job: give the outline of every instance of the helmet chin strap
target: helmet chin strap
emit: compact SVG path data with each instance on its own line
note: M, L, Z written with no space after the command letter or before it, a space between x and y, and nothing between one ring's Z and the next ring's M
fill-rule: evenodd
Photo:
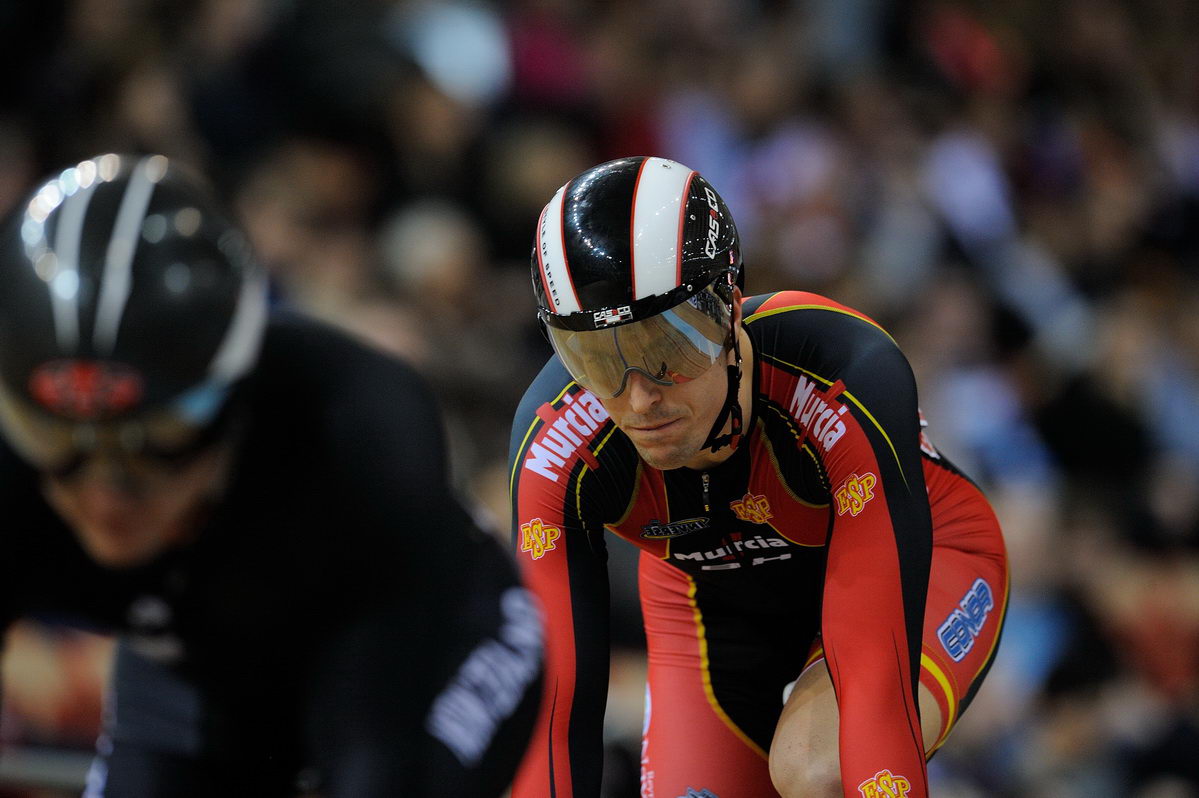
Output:
M700 451L710 449L713 454L725 446L738 446L742 432L742 412L739 401L739 388L741 377L741 355L739 347L739 338L735 325L730 332L735 362L727 366L727 394L723 405ZM719 435L725 424L731 417L731 424L729 432L723 435Z

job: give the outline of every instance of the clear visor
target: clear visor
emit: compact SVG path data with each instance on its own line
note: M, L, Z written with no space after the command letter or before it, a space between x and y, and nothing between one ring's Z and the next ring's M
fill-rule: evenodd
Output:
M547 326L552 346L568 370L578 383L599 396L615 398L624 391L630 374L635 370L659 385L673 385L697 378L714 365L730 347L731 306L710 287L666 311L643 320L600 330L574 331Z
M51 416L0 385L0 430L13 448L38 469L60 475L68 474L90 460L102 460L118 464L127 470L152 471L175 464L193 451L208 425L213 421L229 392L229 385L221 383L205 383L169 405L128 418L110 421L80 422Z

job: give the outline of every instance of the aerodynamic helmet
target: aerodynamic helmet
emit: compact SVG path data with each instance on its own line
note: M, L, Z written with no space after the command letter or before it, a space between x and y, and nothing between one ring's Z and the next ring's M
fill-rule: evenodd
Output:
M611 161L586 170L561 187L542 211L537 224L531 268L539 318L556 353L577 382L603 398L620 396L634 370L659 384L669 385L694 379L711 367L738 342L733 326L732 287L742 284L742 259L736 226L726 204L704 177L682 164L659 157L633 157ZM740 414L736 404L736 376L730 371L730 398L719 420L722 424L731 404L737 411L734 426L739 433Z
M232 389L255 364L266 320L266 282L242 235L227 219L205 185L163 156L122 156L107 154L80 163L47 180L17 209L0 234L0 432L32 465L49 471L63 470L95 452L170 458L195 449L221 415Z

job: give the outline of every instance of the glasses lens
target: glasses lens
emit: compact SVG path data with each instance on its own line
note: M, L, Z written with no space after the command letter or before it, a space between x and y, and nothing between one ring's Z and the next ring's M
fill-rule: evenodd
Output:
M41 413L0 387L0 427L11 446L26 459L37 467L50 468L61 467L74 458L77 450L74 427Z
M199 398L194 390L171 405L126 419L101 422L79 422L48 415L0 386L0 430L16 451L37 468L57 474L74 473L91 458L106 458L125 463L136 462L138 470L177 468L180 461L193 451L227 396L227 388L203 387Z
M616 397L625 389L629 373L636 371L659 384L670 385L685 382L701 375L715 363L727 349L731 308L708 288L671 309L646 319L603 330L573 331L548 326L553 347L574 378L583 386L602 396Z

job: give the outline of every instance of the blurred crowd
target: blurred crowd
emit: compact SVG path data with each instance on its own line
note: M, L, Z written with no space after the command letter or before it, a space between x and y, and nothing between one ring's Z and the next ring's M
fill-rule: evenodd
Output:
M937 796L1199 796L1199 46L1199 5L1189 0L894 0L509 0L11 0L0 5L0 211L9 211L40 177L102 151L159 152L187 162L216 182L271 274L278 304L300 307L413 361L438 389L449 424L456 481L499 535L507 534L507 433L516 402L549 353L535 326L527 263L536 215L558 186L587 166L622 155L661 154L700 170L728 201L742 234L749 294L790 288L817 291L869 313L892 332L915 367L932 441L985 489L999 511L1013 560L1013 596L998 661L953 738L929 766ZM18 662L7 663L5 739L89 745L95 729L96 689L106 646L93 639L21 626ZM612 541L612 577L619 604L612 712L609 796L633 796L641 695L633 558Z

